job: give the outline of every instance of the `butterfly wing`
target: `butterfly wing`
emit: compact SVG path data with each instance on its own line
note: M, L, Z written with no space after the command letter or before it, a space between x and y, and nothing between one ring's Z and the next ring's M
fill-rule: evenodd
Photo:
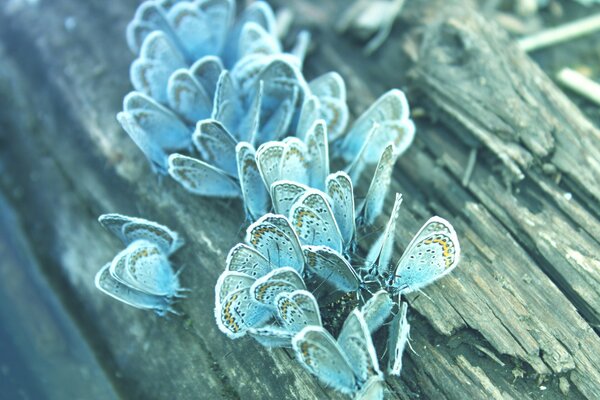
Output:
M401 310L392 321L389 335L388 348L390 350L390 354L388 366L388 370L391 375L399 376L402 368L402 356L409 339L410 330L410 326L407 320L407 303L403 302L401 305Z
M318 245L327 246L340 253L343 251L343 241L332 211L323 193L315 190L311 190L303 194L292 207L290 211L290 222L297 233L302 243L308 245Z
M309 292L305 290L298 290L291 292L283 292L277 295L275 302L277 310L277 315L286 330L295 334L299 332L306 326L321 326L322 323L317 302L314 296Z
M298 198L310 188L305 185L287 180L275 181L271 186L271 196L274 209L276 213L283 215L289 215L290 208Z
M176 314L178 313L172 308L170 299L163 296L157 296L145 293L122 283L113 278L109 272L110 264L106 264L95 276L95 286L101 291L109 296L114 298L124 303L139 309L144 309L153 310L158 314L162 316L169 312Z
M244 142L240 142L236 147L236 153L237 167L240 184L246 210L247 218L252 221L256 220L261 216L268 212L270 205L270 201L269 194L265 187L256 161L256 157L254 149L251 144Z
M391 314L394 304L392 299L388 292L384 290L380 290L373 295L361 308L361 312L364 318L371 335L381 327Z
M293 337L292 344L296 357L301 364L324 383L333 388L346 394L350 394L356 391L357 385L352 368L349 361L340 347L333 337L323 328L319 326L308 326Z
M289 137L284 140L284 149L281 157L279 177L284 177L289 180L300 183L305 185L309 184L309 169L311 165L311 160L306 145L300 139L293 137Z
M252 246L272 264L278 267L291 267L300 273L303 271L304 263L301 247L295 234L284 217L273 214L267 214L248 227L246 235L246 242ZM287 225L287 228L284 227L284 221Z
M273 269L273 265L255 249L243 243L239 243L231 249L227 257L226 266L227 270L246 274L254 278L258 278L267 274Z
M357 220L359 225L373 225L380 214L383 208L385 197L390 186L393 169L396 159L395 147L391 144L386 147L381 155L366 196L364 202L361 206Z
M186 63L184 58L175 45L163 31L154 31L149 34L143 42L139 57L131 64L130 71L130 78L133 86L136 90L145 94L153 98L160 103L167 104L168 100L168 84L170 76L178 69L186 67Z
M166 89L166 95L169 106L189 124L193 124L200 120L209 118L212 112L213 104L213 93L207 93L205 89L189 70L185 69L178 69L169 77Z
M276 308L275 299L280 293L289 292L306 289L302 278L295 269L288 267L284 267L275 269L266 275L256 280L250 288L250 292L254 300L264 305L274 309Z
M427 221L409 244L398 263L394 275L391 280L391 287L402 293L408 293L419 289L431 283L452 271L457 265L460 258L460 247L455 230L449 222L442 218L436 216Z
M227 173L200 160L178 154L171 154L168 159L168 173L189 192L200 195L215 197L238 197L240 194L240 189L237 183Z
M381 374L379 367L377 358L368 327L361 312L356 308L347 318L338 337L338 344L345 353L356 376L359 384L366 382L370 376Z
M326 282L340 291L345 292L353 292L359 289L360 279L352 266L337 252L326 246L303 246L302 248L304 253L306 273L310 276L316 277L320 280Z
M343 239L345 249L352 248L355 240L356 227L355 222L355 207L352 181L346 173L342 172L338 172L328 176L326 180L327 193L331 199L331 204L333 213Z
M325 190L325 183L326 179L329 174L329 154L327 134L327 129L323 120L318 120L311 126L306 135L306 145L308 156L310 160L310 167L308 172L308 176L311 187L321 190Z
M218 120L208 119L206 120L198 121L192 139L203 160L209 164L213 165L232 176L238 176L237 164L235 158L237 141Z

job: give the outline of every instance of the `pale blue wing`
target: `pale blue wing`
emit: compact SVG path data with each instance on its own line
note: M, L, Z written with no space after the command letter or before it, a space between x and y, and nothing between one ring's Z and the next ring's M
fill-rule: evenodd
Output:
M259 127L254 138L254 143L262 144L268 141L277 140L282 138L288 136L288 132L296 111L296 105L298 96L298 92L297 88L293 88L291 94L285 98L276 106L270 115L263 105L265 103L261 102L260 118ZM263 117L263 115L269 115L267 116Z
M347 394L353 394L357 389L357 384L354 373L349 361L340 347L332 336L323 328L319 326L308 326L295 336L292 341L292 346L295 352L296 357L302 366L314 375L325 384L337 390Z
M202 86L191 73L188 69L179 69L170 76L167 87L167 97L169 106L184 119L190 124L194 124L198 121L204 119L209 118L212 112L213 104L212 96L208 94Z
M357 156L365 142L366 136L374 124L384 125L386 122L395 121L400 122L409 120L409 105L403 92L397 89L394 89L385 93L374 103L355 121L346 135L342 144L342 155L345 160L349 162L353 160ZM376 163L382 148L380 144L387 142L377 139L378 135L388 136L386 129L380 129L371 141L374 146L369 145L363 156L364 160L367 164L371 164Z
M365 140L362 145L358 153L354 158L352 162L347 166L345 170L354 181L358 181L360 178L364 169L368 166L364 156L366 154L369 144L377 133L379 129L380 125L375 122L366 136ZM339 152L340 146L336 143L334 149L336 153L336 156L339 156Z
M168 312L179 314L171 307L171 301L168 297L151 295L130 287L118 281L111 276L109 270L110 264L106 264L95 276L95 286L104 293L124 303L139 309L144 309L153 310L159 315L164 315Z
M130 71L130 77L133 87L138 91L148 95L163 104L167 104L168 100L167 90L169 78L173 72L180 68L185 68L186 64L182 55L166 34L160 31L154 31L147 36L143 42L139 57L131 64Z
M302 243L308 245L320 245L327 246L340 253L343 251L343 241L338 227L329 204L325 198L323 193L315 190L311 190L302 195L292 207L290 211L290 222L297 233Z
M287 236L294 239L294 243L299 243L298 237L295 231L286 216L281 215L273 214L266 214L262 219L265 223L269 223L275 226L280 230ZM302 259L302 252L300 246L294 248L296 258ZM295 268L301 275L302 273L302 268Z
M236 155L238 175L247 216L249 220L254 221L269 211L270 205L270 198L259 171L256 159L254 148L248 143L244 142L239 142L236 148Z
M162 7L156 1L144 1L137 9L134 17L127 27L126 37L129 48L137 55L142 47L143 40L152 32L159 31L165 32L172 40L176 36L173 32Z
M317 120L309 129L305 137L307 152L310 159L309 178L310 186L320 190L325 190L326 182L325 182L330 170L329 161L329 154L327 129L323 120Z
M203 57L194 63L189 69L191 74L202 87L209 96L212 104L214 100L219 77L224 69L221 61L218 57L211 55Z
M369 140L362 155L362 161L367 164L372 164L376 161L378 156L387 145L394 144L396 151L396 157L398 157L408 149L412 143L415 135L415 125L411 119L404 121L387 121L379 125L377 132Z
M288 222L286 227L276 221L281 220L287 221L284 217L273 214L267 214L248 227L245 241L256 249L272 264L278 267L284 267L288 266L293 268L300 273L303 271L304 261L300 244L297 237Z
M248 287L231 293L223 299L221 303L216 305L215 310L215 316L217 324L221 332L225 333L229 338L234 339L244 336L249 329L263 327L273 316L270 309L252 300Z
M234 177L238 176L237 162L235 157L236 151L237 141L218 120L207 119L198 122L194 133L192 137L193 143L205 162L218 168L230 175Z
M169 9L167 13L167 18L174 31L178 37L185 53L189 61L194 61L206 55L216 55L220 54L233 16L233 4L231 0L209 0L211 1L191 2L179 2Z
M364 201L359 208L357 219L358 225L370 226L374 224L377 218L381 213L388 190L391 182L393 169L396 158L396 154L394 146L390 144L384 150L380 158Z
M365 267L371 277L374 278L377 276L385 278L389 276L393 269L392 258L393 254L397 223L400 211L400 207L402 202L402 194L396 193L394 205L385 229L382 235L372 247L369 252L365 263Z
M266 275L256 280L250 288L250 292L254 300L273 309L276 308L275 298L281 293L288 292L293 292L297 290L306 290L303 280L299 273L293 268L289 267L284 267L275 269Z
M224 70L221 74L218 81L216 91L214 102L214 106L212 114L212 118L221 122L230 133L237 139L242 138L242 133L238 131L239 126L244 117L246 111L238 96L237 90L235 88L228 71Z
M129 245L127 249L128 251L125 260L125 280L133 287L144 292L155 295L171 297L175 297L180 289L181 290L177 276L174 272L166 256L157 245L144 240L139 240Z
M286 329L273 324L261 327L248 329L248 334L257 341L261 345L270 349L273 348L283 348L281 347L289 348L291 347L291 343L294 333L287 329Z
M256 90L256 86L260 80L259 79L260 72L273 60L278 58L275 56L265 56L257 54L245 57L235 64L231 70L231 77L234 82L239 92L240 97L244 99L247 104L251 95L258 90Z
M317 120L321 117L320 112L320 107L321 107L319 99L313 95L307 95L305 100L302 105L296 129L296 136L302 140L306 140L306 136Z
M322 326L321 318L317 301L311 293L305 290L298 290L291 292L283 292L276 296L275 303L277 310L277 317L282 323L284 328L290 332L297 333L307 326Z
M256 23L252 22L247 22L241 29L239 59L255 54L264 55L271 55L281 53L281 47L278 38L269 34L263 27Z
M131 217L116 213L111 213L107 214L103 214L99 216L98 220L101 225L119 238L125 245L130 244L123 235L122 228L126 223L134 221L136 218Z
M250 4L242 13L239 19L229 33L225 49L224 48L223 57L226 66L231 67L240 59L240 52L239 48L241 31L248 22L255 23L265 29L265 31L275 38L277 37L276 23L274 14L269 4L263 1L257 1Z
M293 137L288 137L283 140L284 146L283 152L281 157L279 177L284 177L289 180L300 183L305 185L309 185L309 169L311 165L311 162L306 145L300 139Z
M360 386L364 383L373 375L380 375L381 373L379 369L378 360L368 327L361 312L356 308L347 318L338 337L337 342L346 355L357 379Z
M273 61L262 70L258 76L257 81L263 81L263 93L261 105L261 118L259 142L276 139L287 136L290 125L295 116L297 108L297 104L303 104L304 98L304 94L309 90L300 71L292 64L282 57Z
M132 63L129 72L131 83L136 90L146 94L162 104L167 104L168 99L167 92L167 86L170 75L179 68L185 68L186 64L184 59L177 48L163 32L156 31L149 34L144 41L139 57Z
M178 154L172 154L168 160L169 166L168 173L189 192L200 195L214 197L238 197L240 194L240 188L236 181L223 171L212 166L200 160Z
M163 173L167 170L167 155L174 151L190 149L191 133L188 127L172 112L144 94L137 92L131 92L124 98L124 111L117 115L118 121L147 158L155 171Z
M125 244L131 243L137 240L145 240L155 244L166 254L171 254L178 250L184 243L184 240L180 237L178 233L161 224L151 221L139 218L131 218L131 220L124 224L121 230Z
M389 293L384 290L380 290L373 295L361 308L361 313L362 313L368 328L370 334L373 335L384 323L390 316L394 305L394 303Z
M223 303L226 298L233 293L249 288L254 283L256 279L240 271L225 270L219 277L215 286L215 304L217 308L222 306Z
M388 369L389 374L397 376L400 376L402 365L402 358L405 348L408 343L410 331L410 325L407 320L407 310L408 306L406 302L401 302L401 311L396 315L391 324L391 327L389 332L388 349L390 354L389 358Z
M350 249L354 246L356 230L355 219L355 210L353 188L352 182L349 176L343 172L338 172L328 176L326 180L327 193L331 200L331 207L337 224L340 230L344 243L346 249Z
M305 269L307 276L317 278L319 285L324 282L342 292L353 292L359 290L360 279L353 267L344 258L341 254L326 246L302 246L305 260Z
M346 101L346 88L342 77L336 72L328 72L316 78L309 82L309 86L312 93L319 98L324 97L331 97Z
M401 293L408 293L424 287L452 271L458 264L460 257L460 247L456 233L451 224L442 218L436 216L426 222L407 247L397 265L394 275L391 279L390 288Z
M346 100L346 89L345 84L341 76L335 72L330 72L318 77L309 83L309 87L311 91L319 100L319 117L325 119L329 134L329 140L332 141L340 137L344 134L349 118L349 112Z
M349 112L348 107L345 101L329 97L325 97L320 99L319 117L323 119L326 123L329 134L329 140L333 141L343 136L349 119Z
M257 278L268 274L275 266L268 261L263 255L253 248L243 243L239 243L231 249L227 257L226 264L227 270L245 274L253 278Z
M270 188L273 183L280 180L281 160L285 146L282 142L267 142L259 147L256 152L256 159L257 165L266 188Z
M238 133L241 141L249 141L253 146L257 141L257 136L260 123L260 116L263 88L263 84L260 82L254 95L247 112L240 122Z
M288 215L291 208L295 201L310 188L305 185L287 180L275 181L271 186L271 197L274 209L277 214Z

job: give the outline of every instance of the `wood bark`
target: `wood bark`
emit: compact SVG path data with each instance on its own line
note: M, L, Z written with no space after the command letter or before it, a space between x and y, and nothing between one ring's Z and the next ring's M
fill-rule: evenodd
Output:
M334 33L332 27L346 2L275 2L293 8L296 27L309 27L316 43L304 66L308 78L337 69L347 81L350 105L355 116L387 88L408 88L410 104L428 118L416 118L418 130L416 144L398 163L392 190L404 194L397 256L427 217L436 214L450 220L457 229L465 257L455 272L419 294L409 296L412 348L406 354L402 377L387 379L390 398L585 398L600 397L600 288L599 231L600 133L537 66L513 45L507 35L463 1L410 1L386 44L370 58L360 56L360 44ZM133 57L125 45L124 30L135 9L137 1L61 0L37 3L14 0L0 7L0 189L17 216L30 253L97 359L99 376L125 398L342 398L301 369L287 350L267 351L250 340L231 341L218 331L213 319L214 286L229 248L239 241L244 217L240 202L193 197L167 178L159 182L150 172L145 159L114 120L129 89L128 67ZM175 257L175 263L186 266L181 281L193 290L189 298L177 305L187 316L162 319L120 304L96 291L92 277L121 247L96 221L99 213L117 212L150 218L173 228L186 238L187 244ZM469 155L474 147L479 152L474 171L466 187L461 186ZM2 264L1 273L10 279L10 264Z

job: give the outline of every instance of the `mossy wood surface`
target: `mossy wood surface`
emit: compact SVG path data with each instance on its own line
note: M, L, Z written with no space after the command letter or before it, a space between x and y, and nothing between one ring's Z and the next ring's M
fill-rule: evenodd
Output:
M346 78L352 115L357 115L387 88L407 88L412 108L419 108L417 141L397 165L392 190L404 193L398 254L425 220L435 213L454 223L464 255L457 270L421 294L409 296L412 348L406 353L402 379L388 379L390 398L594 399L600 397L600 210L600 132L526 54L518 50L503 31L464 1L410 1L386 45L369 58L363 57L358 42L336 35L332 29L346 2L276 1L291 7L296 16L295 24L313 31L314 47L306 62L305 74L309 79L328 70L337 70ZM47 346L74 346L81 358L58 357L76 372L78 363L86 367L90 390L100 398L187 399L207 398L280 399L345 398L321 385L295 362L291 351L267 351L249 339L230 341L217 329L213 314L215 283L230 247L240 240L244 217L240 202L191 196L169 178L160 180L151 173L144 157L114 119L129 89L128 68L133 56L126 46L124 31L138 1L61 0L41 1L10 0L0 5L0 176L2 232L0 272L3 304L17 304L34 292L39 299L14 308L15 317L30 324L27 333L41 347L14 346L27 360ZM93 275L119 251L121 244L96 222L98 214L118 212L158 221L180 232L188 243L173 257L176 264L186 267L181 282L194 291L178 307L186 316L163 318L118 303L94 289ZM73 385L81 369L70 377L48 368L48 376L36 383L49 398L60 398L45 380ZM37 315L49 316L39 327L63 326L68 319L68 333L48 335L31 327ZM478 151L474 171L466 186L461 185L471 151ZM61 304L59 315L44 310L48 304ZM25 280L22 269L30 268L37 278ZM1 315L10 315L10 307L3 306ZM363 181L358 192L367 190Z

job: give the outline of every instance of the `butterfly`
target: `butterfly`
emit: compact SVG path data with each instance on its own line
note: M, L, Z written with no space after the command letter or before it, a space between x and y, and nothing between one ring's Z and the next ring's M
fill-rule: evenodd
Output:
M399 206L402 200L401 196L397 195L394 210L387 225L384 233L374 248L373 252L366 258L372 262L371 271L376 270L377 275L387 289L393 293L409 293L420 289L426 286L449 273L456 267L460 259L460 246L454 227L446 220L437 216L430 218L417 233L408 245L395 267L392 266L391 261L395 229L397 221Z
M347 394L352 394L360 391L372 377L381 375L376 354L367 325L360 310L355 309L347 318L337 339L321 326L309 326L302 329L292 340L292 346L301 365L330 387Z

